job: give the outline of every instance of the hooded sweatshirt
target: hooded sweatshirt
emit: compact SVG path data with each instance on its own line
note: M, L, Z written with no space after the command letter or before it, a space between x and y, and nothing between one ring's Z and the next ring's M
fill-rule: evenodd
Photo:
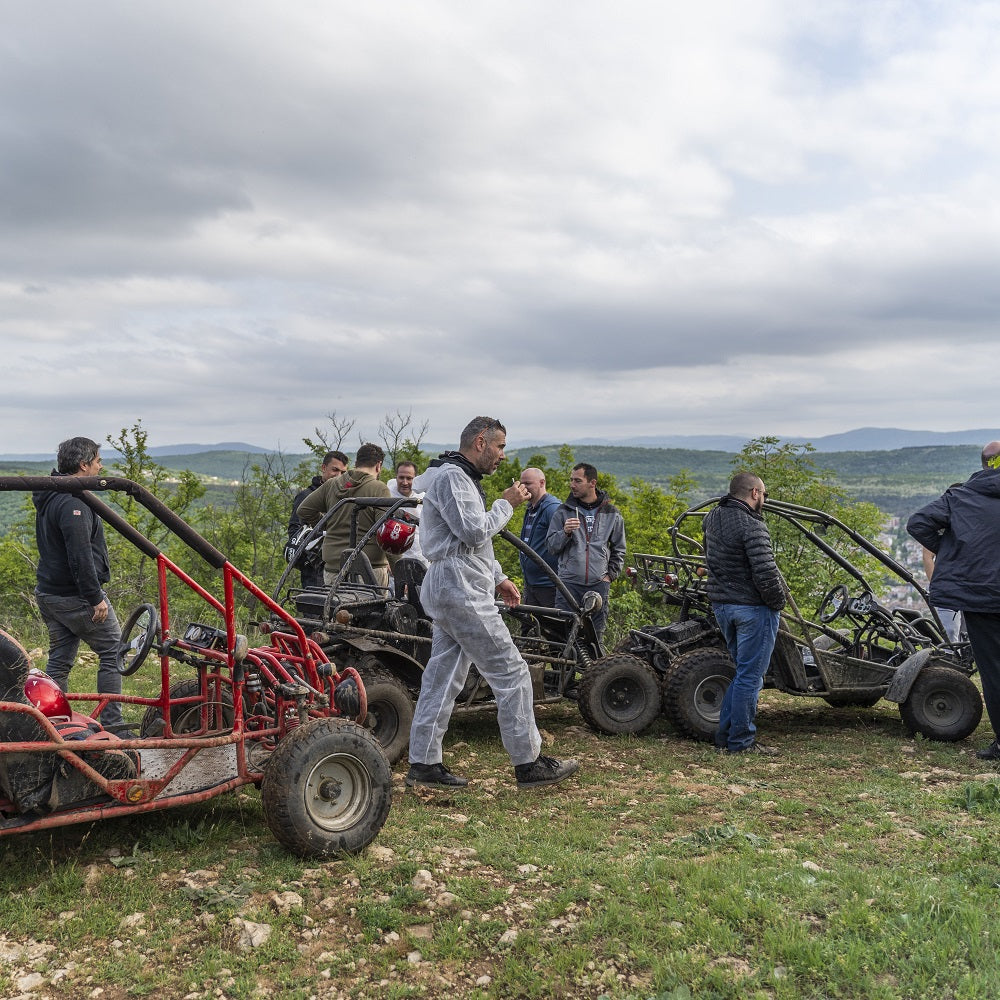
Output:
M929 590L930 601L933 606L952 610L1000 614L1000 470L986 469L975 473L964 483L950 487L941 497L917 511L907 522L907 531L925 547L936 554L934 569Z
M94 608L106 598L102 586L110 581L110 566L102 519L76 495L47 490L33 492L32 498L36 511L36 540L39 556L37 571L37 589L42 593L55 596L79 596ZM62 475L53 469L52 477Z
M623 516L609 500L606 492L598 489L596 499L590 503L583 503L571 497L553 512L546 538L548 551L558 557L558 575L563 582L586 585L601 581L606 574L611 581L619 576L624 564L626 544ZM563 530L567 518L576 517L579 512L581 526L570 535Z

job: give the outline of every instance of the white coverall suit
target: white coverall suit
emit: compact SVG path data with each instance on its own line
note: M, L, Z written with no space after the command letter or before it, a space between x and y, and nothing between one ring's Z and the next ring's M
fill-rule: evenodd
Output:
M491 538L507 524L513 513L511 504L499 497L487 512L477 486L465 471L456 465L444 464L429 469L415 480L414 487L424 492L420 529L423 554L430 563L420 590L420 601L433 620L431 655L424 672L410 733L409 760L432 765L442 762L442 743L455 702L474 662L496 697L501 738L514 766L533 762L540 755L541 739L534 719L532 687L528 666L519 653L495 605L495 588L507 578L495 558Z

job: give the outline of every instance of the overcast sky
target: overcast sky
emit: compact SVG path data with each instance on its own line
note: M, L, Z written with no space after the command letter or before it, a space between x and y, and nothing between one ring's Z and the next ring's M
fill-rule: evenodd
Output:
M941 430L1000 426L997 385L1000 299L1000 6L994 2L714 0L474 0L63 2L7 0L0 39L0 324L4 361L0 452L51 452L59 440L80 433L100 440L141 418L151 445L238 440L295 452L330 413L357 420L352 436L373 437L385 412L411 413L432 441L452 441L470 416L486 412L505 421L511 442L658 434L823 435L866 425Z

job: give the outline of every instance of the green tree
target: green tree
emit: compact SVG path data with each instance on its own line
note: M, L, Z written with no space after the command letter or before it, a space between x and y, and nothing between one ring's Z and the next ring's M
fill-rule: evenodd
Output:
M139 419L131 428L122 428L117 437L109 435L106 440L121 456L110 465L114 474L142 485L178 516L186 517L205 490L197 476L190 471L172 472L158 463L150 456L147 445L148 434ZM157 583L154 562L113 530L106 532L112 571L112 580L108 588L113 603L123 613L136 604L150 601L156 594ZM125 493L100 493L99 498L119 510L127 521L169 557L180 565L190 565L191 554L184 544L150 512L134 498Z

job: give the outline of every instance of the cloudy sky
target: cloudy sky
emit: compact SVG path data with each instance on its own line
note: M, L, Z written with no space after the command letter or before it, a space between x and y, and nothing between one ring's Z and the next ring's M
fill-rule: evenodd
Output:
M660 434L823 435L866 425L942 430L1000 426L996 384L1000 254L1000 5L959 0L701 0L441 0L211 0L138 3L133 0L7 0L0 42L0 328L4 360L0 452L47 452L68 435L106 436L141 419L152 445L239 440L293 452L331 413L358 421L352 436L372 437L387 411L428 422L427 441L451 441L470 416L486 412L504 419L512 442Z

